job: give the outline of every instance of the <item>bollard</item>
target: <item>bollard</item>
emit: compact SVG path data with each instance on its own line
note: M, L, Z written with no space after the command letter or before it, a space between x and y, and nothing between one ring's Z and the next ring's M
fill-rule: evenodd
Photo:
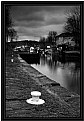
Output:
M41 99L38 98L41 96L41 92L37 91L33 91L32 93L31 91L32 98L26 100L26 102L30 104L39 105L45 103L45 101Z
M11 59L11 63L12 62L15 60Z
M11 62L15 61L14 60L13 57L13 53L12 56Z
M13 53L12 56L13 58Z

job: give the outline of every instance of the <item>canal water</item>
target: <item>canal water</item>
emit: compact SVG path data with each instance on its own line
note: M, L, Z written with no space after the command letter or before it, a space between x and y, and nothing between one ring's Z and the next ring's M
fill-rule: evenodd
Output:
M80 94L80 62L64 62L66 63L58 61L53 59L52 56L41 56L40 58L40 62L36 64L31 64L31 66L35 68L37 70L51 79L59 83L61 83L59 84L69 90L78 94Z

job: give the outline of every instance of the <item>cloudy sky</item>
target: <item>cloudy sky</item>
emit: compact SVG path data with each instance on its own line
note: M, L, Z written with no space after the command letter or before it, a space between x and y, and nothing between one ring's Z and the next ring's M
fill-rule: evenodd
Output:
M72 6L12 6L11 9L11 14L12 20L14 23L14 27L17 32L19 37L18 40L24 40L26 39L31 40L29 39L34 40L39 40L41 36L42 37L47 37L47 36L50 30L51 31L56 31L59 35L62 31L63 33L63 27L65 23L66 19L66 14L65 14L67 10L72 8Z

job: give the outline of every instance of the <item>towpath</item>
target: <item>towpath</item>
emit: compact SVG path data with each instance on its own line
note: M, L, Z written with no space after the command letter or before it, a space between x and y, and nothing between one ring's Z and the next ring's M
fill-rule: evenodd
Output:
M44 75L40 73L33 68L23 60L22 60L18 54L14 54L13 58L15 62L11 62L11 55L12 54L8 53L6 55L6 68L5 73L6 71L6 77L5 81L6 81L5 85L6 89L6 117L9 118L9 117L16 118L26 117L27 118L48 118L63 118L63 117L67 118L71 118L75 117L76 118L80 117L80 96L72 92L70 92L64 88L62 87L57 83L56 83L52 80L51 80ZM45 103L41 105L32 105L27 103L26 100L30 98L31 98L31 91L36 91L34 90L40 91L42 95L41 96L40 98L46 101L45 102Z

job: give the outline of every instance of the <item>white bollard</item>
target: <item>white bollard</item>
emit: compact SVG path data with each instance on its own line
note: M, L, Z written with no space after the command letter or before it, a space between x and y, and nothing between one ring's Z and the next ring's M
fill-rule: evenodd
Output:
M11 63L12 62L15 60L11 59Z
M12 56L13 58L13 53Z
M37 91L33 91L32 93L31 91L32 98L26 100L26 102L30 104L39 105L45 103L45 101L41 99L38 98L41 96L41 92Z
M13 55L12 53L12 57L11 62L14 62Z
M32 91L34 92L31 92L33 102L34 101L39 101L39 96L41 96L41 93L37 91Z

